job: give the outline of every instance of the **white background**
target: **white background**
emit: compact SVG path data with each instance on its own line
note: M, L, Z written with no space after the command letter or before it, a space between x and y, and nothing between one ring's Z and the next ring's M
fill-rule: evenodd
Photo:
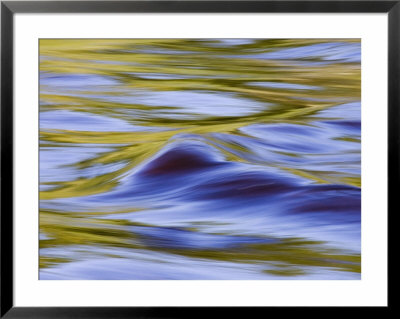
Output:
M387 91L387 14L268 14L253 14L46 14L15 14L15 106L14 200L15 306L340 306L385 306L387 299ZM264 281L47 281L38 281L38 38L164 38L362 38L362 279L351 281L300 281L286 280Z

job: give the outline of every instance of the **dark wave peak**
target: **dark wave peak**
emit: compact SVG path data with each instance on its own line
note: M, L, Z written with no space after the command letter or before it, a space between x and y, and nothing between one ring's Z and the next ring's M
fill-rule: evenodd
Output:
M169 148L158 156L153 159L143 167L138 174L142 176L154 176L166 174L183 174L216 167L222 165L222 162L217 161L216 156L212 156L212 149L202 145L182 143Z

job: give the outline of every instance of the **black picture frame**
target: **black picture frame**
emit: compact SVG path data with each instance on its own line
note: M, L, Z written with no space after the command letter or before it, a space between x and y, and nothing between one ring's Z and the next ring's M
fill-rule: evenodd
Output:
M1 1L1 8L1 314L1 318L146 318L171 318L182 317L189 318L202 315L225 316L231 312L238 315L253 316L249 311L257 310L266 315L269 310L263 307L242 307L233 309L204 307L200 308L184 307L155 307L151 308L141 307L15 307L13 299L13 162L13 24L14 13L119 13L124 12L147 13L205 13L240 12L253 13L257 12L274 13L388 13L388 19L388 124L388 197L389 217L397 212L399 177L399 146L400 142L399 125L400 79L400 0L392 1L282 1L273 1ZM298 315L307 311L307 307L290 307L289 310ZM379 307L385 310L389 309L391 304L391 295L389 295L387 307ZM388 226L389 234L393 234ZM389 238L389 252L391 247Z

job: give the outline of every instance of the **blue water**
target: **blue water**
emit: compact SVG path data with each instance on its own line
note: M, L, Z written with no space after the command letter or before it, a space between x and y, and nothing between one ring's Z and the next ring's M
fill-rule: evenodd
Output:
M360 43L356 41L305 40L219 39L183 40L144 40L92 42L67 40L41 42L40 103L40 279L312 279L360 279L361 229L361 156Z

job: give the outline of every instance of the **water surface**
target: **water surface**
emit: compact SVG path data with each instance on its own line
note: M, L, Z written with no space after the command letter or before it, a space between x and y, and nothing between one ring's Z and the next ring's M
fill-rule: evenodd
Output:
M361 269L360 225L361 221L361 164L360 41L350 39L142 39L44 40L40 45L40 279L360 279Z

